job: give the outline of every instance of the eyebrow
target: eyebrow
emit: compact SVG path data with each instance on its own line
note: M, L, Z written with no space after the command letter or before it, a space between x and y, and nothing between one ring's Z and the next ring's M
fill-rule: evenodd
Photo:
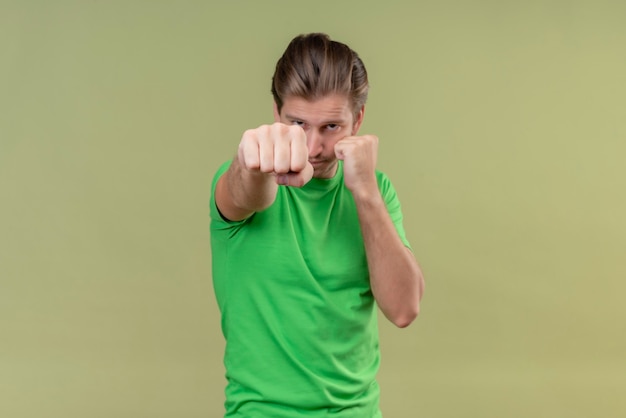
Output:
M339 125L344 124L347 122L345 120L341 119L331 119L333 120L329 120L321 122L321 125L327 125L334 124ZM285 114L285 117L290 120L294 120L299 121L306 122L306 120L302 118L293 115L287 114Z

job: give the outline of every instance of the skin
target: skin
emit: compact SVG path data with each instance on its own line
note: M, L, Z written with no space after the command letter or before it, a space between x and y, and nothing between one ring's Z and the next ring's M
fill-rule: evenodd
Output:
M270 206L274 202L278 185L301 187L312 178L331 178L335 175L339 160L343 160L344 183L354 196L366 251L372 291L379 307L388 319L398 327L406 327L417 317L424 288L423 274L411 251L400 240L379 191L375 173L379 138L373 135L357 136L364 117L364 107L354 114L349 98L343 95L334 94L310 101L300 97L286 97L280 112L274 104L275 123L246 131L242 136L237 155L230 168L219 180L216 187L216 203L223 216L234 221L243 219Z

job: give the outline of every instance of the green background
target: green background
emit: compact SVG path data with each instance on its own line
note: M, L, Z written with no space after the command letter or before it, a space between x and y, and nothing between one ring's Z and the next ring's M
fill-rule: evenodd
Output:
M409 329L399 330L381 320L382 404L386 417L623 417L626 413L626 266L626 3L622 1L313 1L1 1L0 13L0 417L218 417L222 414L224 371L221 358L224 346L211 285L208 207L210 180L217 166L234 153L242 131L272 121L270 82L274 64L291 38L299 33L323 31L357 49L369 69L371 92L362 132L380 136L379 165L393 180L403 204L407 232L425 272L428 285L420 317Z

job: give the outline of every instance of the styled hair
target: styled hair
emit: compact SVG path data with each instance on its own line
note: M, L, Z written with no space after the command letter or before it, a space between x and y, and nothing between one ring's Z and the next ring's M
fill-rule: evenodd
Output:
M309 100L315 100L331 94L345 94L350 100L355 116L366 102L369 88L367 73L364 65L357 53L345 44L331 40L328 35L321 33L312 33L295 37L290 43L277 63L273 78L271 91L279 112L282 108L285 99L290 96L299 97Z

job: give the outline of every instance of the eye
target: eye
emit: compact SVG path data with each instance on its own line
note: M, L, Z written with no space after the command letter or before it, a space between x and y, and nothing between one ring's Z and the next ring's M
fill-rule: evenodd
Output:
M335 131L339 129L339 125L337 124L329 124L326 126L327 130L331 131Z
M295 125L302 127L304 127L304 125L305 125L303 121L298 120L294 120L291 122Z

